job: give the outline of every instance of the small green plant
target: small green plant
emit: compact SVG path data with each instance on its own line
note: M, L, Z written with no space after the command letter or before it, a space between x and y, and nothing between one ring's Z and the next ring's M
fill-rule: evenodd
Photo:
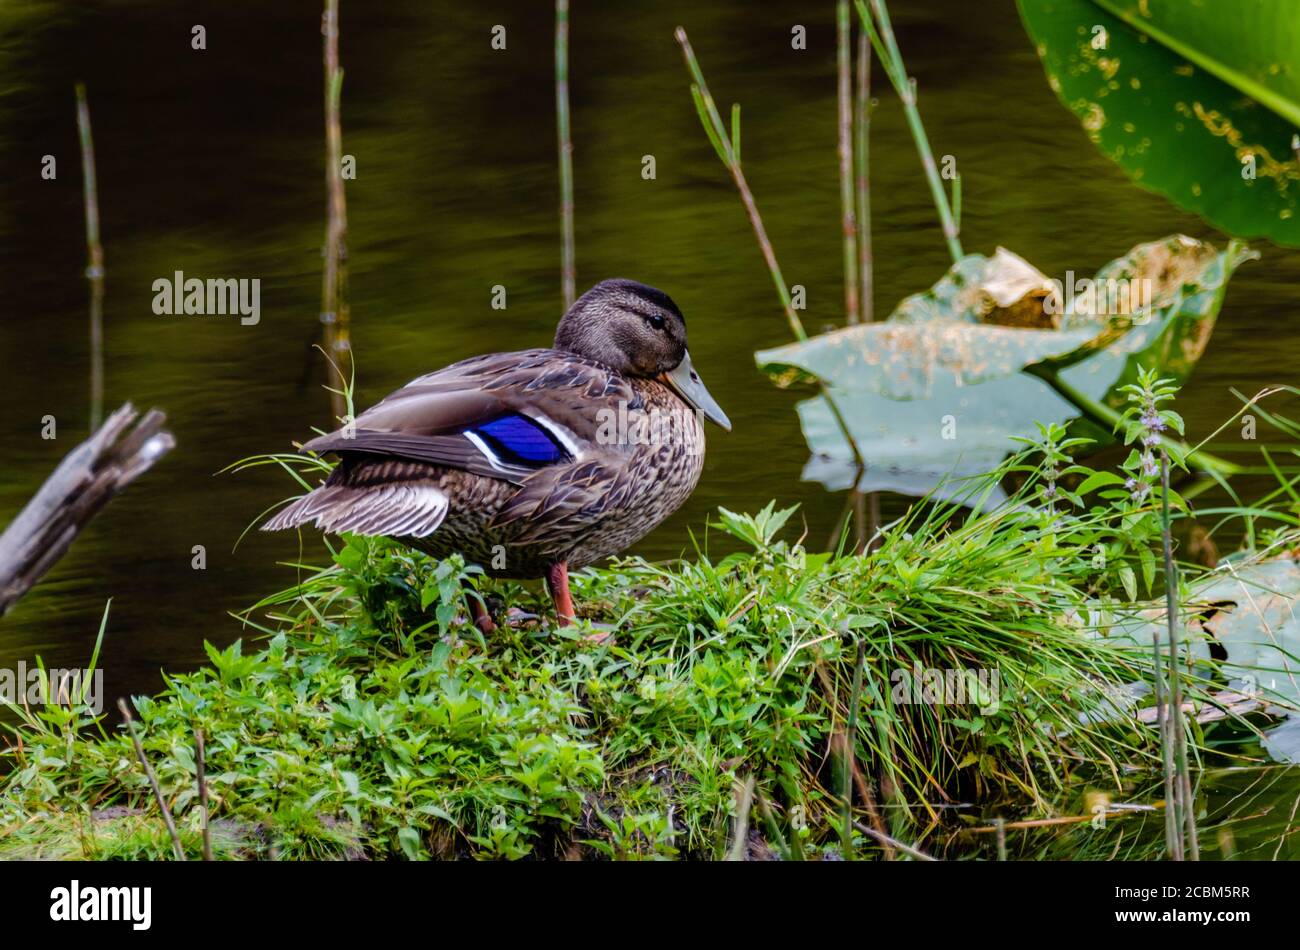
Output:
M663 809L636 814L625 812L618 819L599 811L598 816L607 833L605 838L590 839L586 843L599 853L613 860L669 860L679 855L675 843L675 831L672 821L671 809Z

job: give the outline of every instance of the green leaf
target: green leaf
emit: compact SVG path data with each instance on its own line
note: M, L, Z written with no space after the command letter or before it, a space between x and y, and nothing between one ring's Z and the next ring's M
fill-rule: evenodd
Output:
M733 103L731 115L731 150L736 162L739 163L741 155L741 108L739 103Z
M1077 490L1077 495L1085 495L1099 488L1112 485L1124 485L1124 478L1110 471L1096 471L1086 478L1079 486Z
M1300 76L1290 67L1300 46L1300 25L1293 0L1256 0L1228 5L1190 4L1185 0L1094 0L1097 4L1124 21L1269 108L1294 125L1300 126Z
M1185 0L1018 0L1021 16L1059 99L1078 117L1091 141L1138 182L1229 233L1245 237L1267 237L1281 244L1300 247L1300 163L1290 145L1300 120L1300 76L1293 66L1300 58L1300 21L1292 0L1255 0L1239 3L1190 3ZM1253 178L1243 174L1253 162Z
M1074 408L1041 381L1021 374L962 387L947 379L936 379L930 399L899 401L868 392L833 392L868 466L856 486L863 491L889 491L920 497L944 483L936 497L953 500L964 492L963 479L983 474L996 467L1007 453L1017 448L1011 437L1032 432L1040 419L1066 419L1075 414ZM802 474L805 480L820 482L833 491L851 487L857 473L851 452L824 399L814 398L797 404L803 435L813 453ZM987 501L994 505L1006 497L999 488Z
M729 166L729 162L723 145L714 126L707 103L704 99L702 93L697 85L692 84L691 89L692 95L700 120L709 139L722 163Z
M1137 583L1135 573L1130 565L1124 565L1119 568L1118 573L1123 587L1130 600L1136 600L1137 596Z
M1231 276L1244 261L1256 259L1258 254L1239 245L1220 252L1210 245L1179 235L1139 245L1123 257L1103 266L1094 280L1145 279L1160 280L1152 289L1153 308L1149 319L1136 321L1119 340L1077 364L1060 368L1060 379L1089 397L1121 411L1129 404L1121 388L1135 383L1142 369L1151 369L1181 387L1186 382L1209 343Z
M793 368L845 389L875 392L898 400L929 397L937 379L948 378L964 386L1014 374L1026 366L1052 358L1066 360L1072 354L1086 355L1102 336L1112 339L1123 331L1107 319L1070 320L1063 329L1057 326L1068 318L1051 313L1057 297L1051 281L1014 254L1000 248L993 259L971 254L956 263L932 289L905 299L887 321L853 326L756 354L760 367L788 381Z
M1140 547L1138 551L1142 575L1143 586L1146 592L1150 594L1154 582L1156 571L1156 559L1154 551L1148 547Z
M422 846L419 832L414 828L406 826L399 829L397 833L398 842L407 859L414 861L422 858Z
M1024 325L1049 318L1047 299L1057 289L1032 267L1003 249L993 259L971 254L952 268L931 290L906 298L886 323L841 330L800 343L758 353L755 359L782 385L814 375L820 377L839 407L868 467L856 484L861 491L890 491L922 497L947 478L939 498L951 499L961 494L960 478L989 471L1014 447L1013 438L1034 435L1038 423L1063 423L1080 415L1078 409L1037 378L1019 370L1036 365L1032 355L1055 350L1058 355L1043 360L1076 390L1122 410L1127 403L1119 387L1136 380L1139 368L1149 366L1181 384L1205 348L1233 268L1250 254L1236 248L1221 253L1201 242L1178 235L1141 245L1103 267L1087 285L1122 303L1123 295L1107 290L1122 281L1152 281L1145 296L1150 309L1122 322L1091 314L1105 309L1074 280L1059 293L1062 325L1080 327L1072 341L1064 339L1070 331L1029 329ZM837 490L853 486L857 472L852 453L824 399L818 397L798 405L802 429L813 455L803 476ZM968 360L946 360L942 347L925 348L953 330L963 334ZM881 355L885 341L898 332L894 345L921 344L921 352ZM1007 335L1021 335L1032 342L1005 344ZM919 398L899 400L890 397L911 393ZM1099 442L1111 439L1110 433L1096 432Z

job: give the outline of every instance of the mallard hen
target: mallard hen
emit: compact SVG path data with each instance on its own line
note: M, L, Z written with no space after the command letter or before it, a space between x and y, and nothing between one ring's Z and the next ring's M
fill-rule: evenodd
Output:
M279 530L311 523L328 532L389 536L441 558L456 551L494 577L546 578L562 626L575 618L567 573L627 549L679 508L695 488L704 465L705 435L697 413L730 431L730 422L691 366L683 314L667 294L633 280L615 279L600 282L580 297L560 320L553 347L492 354L468 359L414 380L357 417L353 424L305 443L304 451L338 454L340 462L322 485L291 503L264 524L262 530ZM494 626L480 599L469 599L475 621L486 633Z

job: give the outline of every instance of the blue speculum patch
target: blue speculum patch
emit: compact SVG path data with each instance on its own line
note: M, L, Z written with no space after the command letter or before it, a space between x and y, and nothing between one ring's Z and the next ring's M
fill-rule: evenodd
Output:
M473 428L469 430L480 437L502 460L537 466L552 464L567 459L569 454L541 425L525 415L512 413Z

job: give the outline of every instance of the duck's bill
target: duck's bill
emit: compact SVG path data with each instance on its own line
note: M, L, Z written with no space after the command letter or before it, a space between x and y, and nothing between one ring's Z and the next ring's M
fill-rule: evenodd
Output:
M688 351L677 368L661 375L661 379L706 418L728 431L732 428L730 421L725 413L710 394L692 365Z

